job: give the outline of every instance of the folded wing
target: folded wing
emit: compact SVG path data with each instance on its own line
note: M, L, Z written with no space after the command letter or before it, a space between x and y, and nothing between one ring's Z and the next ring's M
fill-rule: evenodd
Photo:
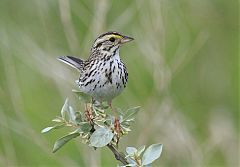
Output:
M84 60L74 57L70 56L62 56L58 58L57 59L67 64L76 69L80 71L82 71L84 66Z

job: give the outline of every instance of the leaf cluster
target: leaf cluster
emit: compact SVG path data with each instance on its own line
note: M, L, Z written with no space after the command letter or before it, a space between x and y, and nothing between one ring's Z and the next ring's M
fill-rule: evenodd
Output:
M142 146L137 149L138 148L132 147L127 147L126 150L126 159L130 163L124 166L120 166L123 167L127 166L136 167L149 167L153 162L154 161L160 157L162 150L162 144L158 143L159 144L153 144L146 149L146 152L145 150L145 146Z
M70 133L58 139L55 143L53 148L53 152L56 152L58 150L69 141L74 138L81 136L82 142L96 148L99 147L103 147L110 143L114 144L116 147L120 137L121 137L131 131L130 126L131 122L133 122L135 114L139 111L140 107L134 107L127 110L123 112L122 110L118 109L119 115L120 131L121 130L119 135L114 126L115 120L113 115L109 114L111 112L108 106L100 105L100 106L90 102L91 98L87 95L75 90L72 92L76 93L77 97L85 102L85 109L82 111L75 111L69 103L69 99L66 99L64 104L61 110L61 115L56 117L52 121L56 123L52 126L50 126L45 128L40 132L45 133L54 130L66 127L70 127L72 129Z
M134 116L140 111L140 107L136 107L130 108L123 112L120 108L117 109L118 115L119 125L119 129L116 129L115 122L116 118L109 113L113 113L112 112L108 105L102 104L97 104L92 102L90 97L83 93L76 90L72 90L77 96L80 101L84 102L85 106L83 110L79 111L75 110L69 103L67 98L60 112L60 116L58 116L52 120L55 124L51 126L45 128L40 132L45 133L62 128L70 127L70 132L64 136L58 139L54 144L52 152L54 153L64 146L67 143L71 140L77 137L80 137L82 142L96 149L101 147L108 146L115 156L117 160L121 161L125 166L148 166L155 160L160 157L162 149L162 145L158 144L152 145L145 150L145 145L137 149L133 147L127 147L125 155L117 151L119 139L128 134L131 130L131 124L134 120ZM144 154L141 156L142 152Z

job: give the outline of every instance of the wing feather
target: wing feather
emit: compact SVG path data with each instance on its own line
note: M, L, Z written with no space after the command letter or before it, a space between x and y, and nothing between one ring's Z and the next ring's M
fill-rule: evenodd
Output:
M60 56L62 57L58 57L57 59L65 63L66 64L67 64L76 69L80 71L82 71L84 66L84 60L82 60L82 59L70 56Z

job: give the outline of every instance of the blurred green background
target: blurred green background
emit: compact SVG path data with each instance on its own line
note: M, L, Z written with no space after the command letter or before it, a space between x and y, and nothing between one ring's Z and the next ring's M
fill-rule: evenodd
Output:
M44 135L39 132L51 123L51 119L58 115L66 97L70 98L73 106L80 107L71 91L78 76L78 72L57 61L56 57L60 55L72 55L87 58L93 41L100 33L111 30L115 30L135 38L135 41L121 48L121 56L129 71L129 83L124 92L114 100L114 106L124 108L141 105L143 109L137 116L132 132L121 141L120 149L130 146L150 145L152 143L163 143L164 147L161 158L155 162L152 166L183 167L237 167L239 143L238 100L238 33L239 29L238 6L238 1L230 0L154 0L148 1L144 0L132 1L123 0L119 1L101 0L89 1L71 0L0 0L0 166L47 167L58 166L89 166L93 167L104 166L116 166L117 163L109 150L105 148L95 151L89 148L76 139L65 146L55 154L51 153L52 145L56 139L68 131L61 130Z

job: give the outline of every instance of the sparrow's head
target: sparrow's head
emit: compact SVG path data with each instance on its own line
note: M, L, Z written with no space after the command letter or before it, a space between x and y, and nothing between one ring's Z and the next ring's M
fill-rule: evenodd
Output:
M133 39L134 38L123 35L119 34L121 33L115 32L107 32L105 33L100 35L94 42L93 47L92 45L92 50L102 50L109 51L113 48L118 48L123 44L133 40Z

